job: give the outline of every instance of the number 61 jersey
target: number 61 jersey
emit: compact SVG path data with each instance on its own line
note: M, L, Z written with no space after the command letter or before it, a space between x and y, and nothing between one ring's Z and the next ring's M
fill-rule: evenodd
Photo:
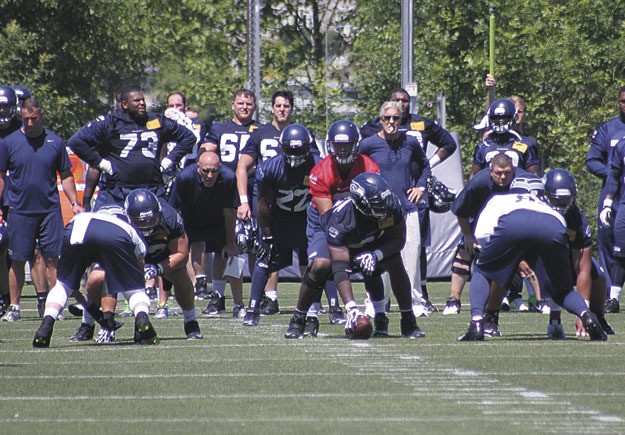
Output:
M196 138L193 132L178 123L159 114L149 113L147 121L141 124L136 122L119 108L111 113L97 118L84 126L69 139L68 144L72 151L91 166L96 168L101 159L105 158L111 162L116 179L115 184L128 187L141 186L157 186L163 183L160 167L161 148L169 142L177 143L167 155L172 162L177 163L192 150L196 142Z

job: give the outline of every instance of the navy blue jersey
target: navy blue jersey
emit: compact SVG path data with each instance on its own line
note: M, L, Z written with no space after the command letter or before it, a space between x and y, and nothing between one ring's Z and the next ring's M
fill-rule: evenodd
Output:
M509 191L510 185L502 187L497 185L493 180L490 173L490 168L484 168L475 174L456 198L452 206L452 213L461 218L470 219L474 219L490 197L495 193L505 192ZM527 174L525 170L518 168L513 168L513 175L514 178L522 174Z
M223 209L228 208L235 209L240 205L236 187L235 173L229 168L222 166L215 184L209 188L203 184L197 171L197 164L194 163L182 170L174 182L169 200L170 204L181 213L185 228L199 229L204 228L223 228L225 224Z
M381 221L373 217L364 215L357 211L350 196L339 201L327 212L320 216L320 223L326 232L327 241L329 246L347 246L352 254L368 247L372 250L376 245L381 243L388 234L398 234L392 231L397 225L405 228L402 206L397 201L397 206L393 209L387 218Z
M609 170L604 188L605 194L611 194L617 201L620 197L619 203L624 205L625 201L624 189L625 191L625 137L616 143L612 148L609 160Z
M571 249L582 249L592 246L592 233L585 214L576 204L573 204L564 216L567 227L569 245Z
M20 129L0 141L0 172L5 173L8 169L10 176L5 178L7 184L4 191L6 201L14 212L36 214L59 210L59 196L57 184L57 172L71 170L72 166L63 140L49 129L44 129L43 134L37 138L28 138Z
M497 134L491 133L483 140L479 142L476 146L473 157L473 164L481 168L486 168L493 157L498 154L504 153L510 157L514 166L524 169L536 165L540 165L540 159L537 147L531 142L526 139L513 130L509 130L506 134Z
M206 135L204 142L215 143L218 147L218 152L221 157L222 167L224 165L229 167L235 172L240 152L244 149L252 133L262 125L255 121L244 125L238 124L231 120L226 122L213 124L212 128Z
M431 174L429 163L424 151L416 138L402 133L398 138L392 141L387 141L376 134L361 141L359 145L359 153L370 156L379 166L381 174L387 181L400 200L405 211L412 211L417 209L416 204L408 200L407 190L414 187L422 187L425 191L427 180Z
M293 168L286 164L284 157L280 154L259 164L256 171L256 186L257 192L266 191L271 192L274 196L274 204L271 204L271 211L272 219L278 218L293 219L295 214L305 222L306 218L306 209L311 200L309 176L311 170L319 160L319 157L310 153L308 158L301 166Z
M281 149L279 143L279 139L281 132L272 123L268 123L255 130L251 135L244 148L239 152L250 155L256 162L260 161L264 161L281 153Z
M593 174L602 180L602 188L599 201L601 205L606 194L606 184L610 169L610 155L613 149L616 145L625 135L625 124L620 116L609 120L599 126L593 133L590 145L585 162L587 169ZM618 203L620 196L620 192L615 192L614 203Z
M414 114L403 114L399 128L399 132L405 132L407 135L415 137L424 151L427 151L427 147L430 142L437 147L445 150L450 155L454 153L457 147L456 143L448 131L441 127L437 121ZM375 135L382 130L379 117L369 121L361 127L361 137L366 138Z
M104 180L109 184L130 187L143 187L163 184L160 165L161 148L171 141L177 143L167 155L172 162L177 163L187 154L191 152L196 141L194 133L185 127L161 114L149 113L146 124L138 124L121 110L117 109L111 113L97 118L84 126L70 138L68 145L79 157L93 167L97 167L103 158L110 161L115 175L119 180L112 183L103 175Z
M182 218L173 207L164 201L161 201L161 214L159 221L155 227L147 231L142 231L142 235L147 245L147 252L145 260L146 263L158 263L166 259L171 253L168 247L169 241L179 238L185 234L183 221Z

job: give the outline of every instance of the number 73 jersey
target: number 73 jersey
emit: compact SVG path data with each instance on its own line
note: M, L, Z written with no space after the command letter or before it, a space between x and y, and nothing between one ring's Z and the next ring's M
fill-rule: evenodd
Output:
M196 142L196 136L190 130L174 121L159 114L150 113L145 124L139 124L122 111L118 109L108 115L99 117L83 127L69 139L68 145L79 157L90 165L96 167L102 158L110 161L118 184L124 186L139 186L162 185L160 166L161 150L169 141L177 143L166 156L175 163L191 151Z

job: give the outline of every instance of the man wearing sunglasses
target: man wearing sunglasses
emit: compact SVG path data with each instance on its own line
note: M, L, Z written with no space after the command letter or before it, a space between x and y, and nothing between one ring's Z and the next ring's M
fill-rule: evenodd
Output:
M398 196L404 211L404 218L406 222L406 241L401 253L404 265L409 277L415 315L422 315L423 309L421 289L420 284L421 278L419 257L421 250L421 237L419 213L417 204L421 201L424 196L428 179L431 174L430 165L423 149L414 136L410 136L398 129L402 113L401 102L387 101L381 107L380 112L381 130L376 134L361 141L359 148L360 153L371 157L380 167L380 171L390 185L394 193ZM383 301L372 301L376 317L383 319L390 283L385 281L385 297ZM376 330L383 321L376 320Z
M440 125L436 120L424 117L410 112L410 98L408 92L402 88L396 88L389 93L388 101L400 102L401 108L400 118L398 124L398 131L403 132L407 135L415 137L427 155L427 148L430 144L438 148L435 153L429 160L429 164L432 169L440 164L455 152L457 145L451 134ZM420 287L416 290L419 294L417 301L422 302L416 306L417 316L426 316L430 313L437 311L429 300L427 289L427 264L426 247L430 245L431 240L429 204L426 200L418 203L419 212L421 223L421 239L420 266L421 274ZM376 117L365 124L361 127L362 139L378 134L382 127L380 118Z

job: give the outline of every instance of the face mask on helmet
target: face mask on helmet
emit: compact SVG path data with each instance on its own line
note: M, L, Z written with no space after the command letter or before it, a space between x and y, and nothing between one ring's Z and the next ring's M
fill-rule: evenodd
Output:
M11 87L2 85L0 88L0 127L5 128L9 126L13 120L16 114L17 106L17 101L15 93Z
M125 201L125 208L126 212L133 224L143 232L146 230L151 230L156 226L160 218L161 207L159 201L153 193L145 189L137 189L130 192Z
M497 134L503 134L510 130L513 126L517 116L517 112L516 107L513 102L507 99L499 99L492 103L488 111L489 125L493 132Z
M553 208L562 214L566 214L573 205L575 203L577 191L575 179L571 173L563 169L558 168L550 171L544 176L545 194L549 202Z
M394 207L396 202L396 198L386 181L383 177L377 174L363 173L355 177L350 184L350 195L357 210L365 216L371 216L379 220L385 219Z
M291 124L280 135L280 141L282 152L287 163L291 167L299 167L305 162L308 157L311 145L313 141L312 137L306 128L298 124Z
M330 126L326 140L327 147L329 153L337 163L343 165L352 163L357 152L358 144L360 140L360 133L358 128L353 122L345 120L341 120L334 123Z

